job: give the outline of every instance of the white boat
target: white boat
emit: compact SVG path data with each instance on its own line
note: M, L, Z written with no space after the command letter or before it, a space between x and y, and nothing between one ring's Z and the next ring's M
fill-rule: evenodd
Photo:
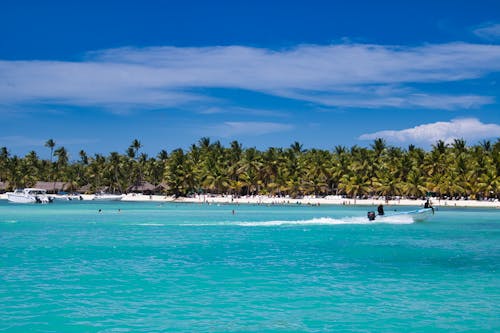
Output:
M96 193L92 200L103 201L118 201L122 200L123 196L122 195L106 193Z
M422 209L417 209L415 210L397 213L395 213L388 216L396 216L400 215L404 216L404 215L412 217L413 221L418 222L426 220L429 217L434 214L434 209L432 208L420 208Z
M430 216L434 214L434 209L432 208L420 208L422 209L418 209L409 211L392 213L392 214L379 215L375 215L374 216L375 212L369 212L368 215L368 219L371 221L379 219L390 218L400 216L409 216L416 222L420 222L425 220Z
M83 200L83 196L77 193L61 193L61 192L53 196L55 200L66 201L76 201Z
M26 188L24 189L17 189L13 192L8 192L7 195L8 201L16 203L50 203L53 201L53 197L47 195L46 190L37 188Z

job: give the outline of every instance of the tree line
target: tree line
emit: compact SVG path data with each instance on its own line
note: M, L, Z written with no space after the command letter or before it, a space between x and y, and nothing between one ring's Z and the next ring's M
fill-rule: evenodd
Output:
M338 146L331 150L305 149L296 141L287 148L272 147L262 151L253 147L245 148L238 141L234 141L226 148L218 141L213 142L205 137L185 150L179 148L168 153L164 149L153 158L141 152L142 143L135 139L124 153L112 152L108 155L97 154L90 156L82 149L77 160L70 162L68 151L63 147L58 147L53 139L48 140L45 145L50 151L50 159L41 159L34 150L22 157L12 156L6 147L0 148L0 180L7 184L9 189L33 186L38 181L59 181L67 183L73 191L86 186L91 193L105 188L112 192L126 192L129 187L146 181L154 185L163 184L162 193L170 195L183 196L195 194L271 195L296 197L306 195L344 195L348 197L371 196L386 196L423 197L430 193L440 197L465 197L469 199L499 198L500 188L500 138L494 143L487 140L469 147L463 139L456 139L450 144L438 140L428 152L411 144L406 149L387 145L383 139L376 139L368 148L357 146L350 147Z

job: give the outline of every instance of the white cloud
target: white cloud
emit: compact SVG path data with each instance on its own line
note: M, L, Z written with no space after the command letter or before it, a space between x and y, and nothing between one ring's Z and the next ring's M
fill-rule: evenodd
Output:
M26 136L2 136L4 137L0 137L0 141L2 146L16 147L31 146L43 146L45 141L39 139L24 137Z
M202 102L209 107L219 103L201 88L221 88L244 89L281 97L310 101L327 106L358 107L411 107L453 109L476 107L493 102L492 97L469 94L439 95L409 87L416 83L440 83L480 78L488 74L500 71L500 45L490 45L458 43L403 47L365 44L303 45L291 49L277 50L238 46L185 48L179 47L123 48L92 52L82 62L44 61L0 61L0 104L11 105L45 103L84 106L97 106L116 111L120 110L169 107Z
M390 142L407 143L425 143L432 144L439 140L442 140L448 143L460 138L470 141L485 139L489 138L500 137L500 125L496 124L485 124L474 118L467 118L463 119L454 119L449 122L439 122L426 124L403 130L386 130L368 134L364 134L359 137L360 140L373 140L377 138L383 138Z
M198 111L199 114L204 114L208 115L213 114L239 114L249 116L256 116L277 117L283 118L287 117L287 114L283 112L273 110L259 109L246 108L242 107L226 106L220 106L222 107L216 106L218 107L213 107L203 108Z
M489 23L489 24L481 26L473 31L475 35L483 39L490 41L500 40L500 24Z
M291 125L272 122L228 122L223 123L219 125L208 128L209 134L220 137L249 136L256 136L273 133L287 131L292 130L294 127Z
M43 147L48 139L42 139L17 135L12 136L6 136L0 137L0 145L4 146L13 147ZM57 146L79 145L99 142L99 140L95 139L75 138L65 139L64 138L55 140Z
M431 108L445 110L452 110L464 108L467 109L473 109L478 108L484 105L494 103L494 98L489 96L463 95L453 96L455 95L425 94L422 93L418 94L409 92L403 93L399 93L388 91L379 92L371 90L367 87L366 91L360 91L356 93L329 94L311 94L300 92L299 93L291 91L281 93L285 97L309 101L327 106L338 107L351 107L374 108L388 107L403 108Z

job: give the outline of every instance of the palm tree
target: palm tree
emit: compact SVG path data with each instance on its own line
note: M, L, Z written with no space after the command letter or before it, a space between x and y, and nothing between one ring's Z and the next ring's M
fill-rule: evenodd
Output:
M54 148L56 144L54 140L52 139L46 140L45 147L48 147L50 150L50 178L53 182L54 180L54 173L53 168L54 170L53 161L53 154Z
M356 203L357 195L367 193L370 187L369 180L364 176L358 173L356 173L349 175L347 174L343 176L339 185L339 189L343 191L348 195L353 198Z
M484 150L486 152L491 152L493 147L492 148L491 141L487 140L483 140L480 144L480 145Z
M329 189L328 182L329 177L330 179L330 174L329 170L331 169L329 164L330 160L328 152L320 150L312 149L305 153L304 158L305 185L309 187L307 193L317 195L321 193L325 193Z
M47 140L44 146L49 148L50 150L50 161L52 164L53 158L53 154L54 148L56 144L56 142L52 139L48 139L50 140Z
M139 151L142 146L141 142L137 139L134 139L129 147L128 146L127 153L128 157L132 160L131 163L131 168L132 172L131 176L133 180L132 180L134 185L139 185L142 181L142 164L144 164L138 161L140 158Z
M80 162L84 165L87 165L88 163L88 158L87 154L84 150L80 150L79 154L80 158Z
M127 148L126 153L129 158L133 160L135 159L136 155L136 153L133 147L131 146Z
M107 160L108 162L106 165L106 177L108 180L108 184L107 184L110 188L112 193L118 191L119 193L123 193L125 188L129 185L126 177L123 177L123 171L125 163L124 159L119 153L115 152L111 152Z
M158 153L157 158L163 162L167 160L168 159L168 155L167 151L163 149L164 150L162 150Z
M246 186L248 195L254 192L257 194L259 193L259 184L261 183L259 177L261 170L262 164L261 157L258 151L254 148L250 148L245 151L238 172L241 173L241 178L244 182Z
M142 146L141 142L139 140L135 139L134 139L130 146L134 151L134 155L137 156L138 156L138 152Z
M99 154L95 154L89 164L89 167L87 168L88 178L91 182L91 186L93 191L101 190L104 185L105 179L106 163L106 159L103 155Z
M379 159L382 154L385 150L387 146L385 140L381 138L376 138L371 146L377 160L378 159Z
M65 179L66 173L66 169L68 166L69 159L67 151L64 147L59 147L61 148L56 149L53 155L57 157L56 166L56 177L60 179L61 180L67 181L70 179ZM54 183L54 189L52 190L55 190L55 183L56 179L55 178L53 179Z
M466 145L466 141L463 139L454 139L454 141L452 144L453 149L454 149L457 154L465 153L467 148Z
M241 163L243 149L241 143L235 140L230 143L230 147L226 153L227 159L226 168L226 172L229 179L229 190L231 194L235 193L239 195L244 184L240 180L240 174L241 176L240 167L240 161Z
M169 192L170 192L177 196L189 194L188 193L193 190L193 180L192 165L187 157L184 153L182 149L177 149L172 151L166 167L164 178L169 188Z
M423 175L418 169L414 169L408 174L408 178L406 182L402 183L403 193L410 196L415 197L424 197L428 192Z
M9 155L10 155L8 150L7 147L1 147L0 150L0 181L3 181L7 179L8 169Z
M290 145L290 149L297 155L301 154L303 151L303 145L297 141L294 142L294 143Z

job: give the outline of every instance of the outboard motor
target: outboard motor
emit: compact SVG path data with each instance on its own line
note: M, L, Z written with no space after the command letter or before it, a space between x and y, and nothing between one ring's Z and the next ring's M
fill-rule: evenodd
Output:
M369 211L367 214L367 216L370 222L371 221L375 220L376 215L374 211Z

